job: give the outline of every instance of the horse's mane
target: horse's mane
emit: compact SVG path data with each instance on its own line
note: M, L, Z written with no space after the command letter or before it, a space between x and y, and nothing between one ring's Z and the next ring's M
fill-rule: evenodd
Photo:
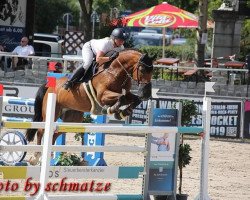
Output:
M132 51L132 53L131 53L133 56L134 54L132 54L133 52L135 52L142 54L144 53L142 52L138 49L134 48L126 48L124 49L120 51L119 50L119 54L123 55L123 57L125 53L130 53L128 52ZM105 63L103 63L105 69L106 68L110 67L110 64L111 66L113 62L111 61ZM115 52L117 51L113 50L109 52L106 54L107 55L109 53L113 53L111 55Z
M135 51L140 53L144 53L142 51L136 48L126 48L122 50L121 49L120 54L122 52L131 51Z

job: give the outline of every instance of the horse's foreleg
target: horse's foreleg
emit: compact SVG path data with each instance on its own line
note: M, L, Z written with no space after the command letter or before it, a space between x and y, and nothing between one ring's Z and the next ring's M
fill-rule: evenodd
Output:
M109 114L112 114L117 112L121 106L126 105L126 99L124 95L121 95L118 99L116 103L114 105L110 106L109 110L108 111Z
M42 153L41 155L41 151L37 152L35 152L33 157L30 158L29 162L31 165L35 165L39 164ZM38 129L37 134L37 145L41 145L42 144L42 140L44 133L44 129ZM61 110L62 109L58 106L56 106L55 115L55 119L56 121L59 117ZM54 138L58 137L58 132L55 137L55 135L53 135L53 143L51 144L54 144ZM43 116L45 116L44 114ZM45 120L45 117L44 118Z
M117 119L121 120L121 119L126 117L130 115L131 115L132 112L134 108L135 108L142 102L140 98L138 96L131 93L127 93L127 95L125 95L125 104L123 105L129 105L128 107L123 110L120 110L114 114L114 117Z
M119 93L117 93L110 91L105 91L101 99L101 103L105 105L110 105L110 107L108 109L108 114L115 114L115 118L120 119L121 119L131 114L133 109L141 103L141 99L136 95L132 94L131 92L128 92L124 95ZM121 111L122 110L119 110L121 106L125 106L123 105L127 105L129 106L125 109Z
M125 100L124 104L125 103L124 105L129 105L131 108L132 109L136 108L142 101L140 97L136 95L129 92L129 94L128 92L125 96Z
M125 101L125 96L122 94L110 91L105 91L100 99L100 101L102 105L106 105L110 106L107 111L109 113L107 114L112 114L118 111L121 106L124 105Z

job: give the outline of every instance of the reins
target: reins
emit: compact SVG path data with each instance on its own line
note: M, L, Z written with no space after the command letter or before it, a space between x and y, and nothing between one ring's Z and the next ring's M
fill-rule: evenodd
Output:
M129 77L131 81L133 79L131 75L130 75L126 69L119 60L117 57L117 61L120 65L120 67L121 65L123 69L126 73L126 78L122 85L123 86L124 86L128 79Z
M136 77L137 75L136 79L139 86L140 83L139 76L139 66L142 65L148 67L148 68L152 67L146 64L140 60L135 64L137 64L135 68L134 66L131 75L128 71L120 61L118 58L120 57L116 58L113 62L116 60L120 66L121 66L123 71L125 71L126 75L126 79L124 81L121 86L123 87L126 83L129 80L127 79L133 80L133 74L135 70L137 70L136 73ZM105 68L107 69L103 69L99 71L93 76L95 76L103 72L104 71L105 71L114 76L114 77L117 81L117 74L112 73L112 71L108 69L111 69L109 68Z

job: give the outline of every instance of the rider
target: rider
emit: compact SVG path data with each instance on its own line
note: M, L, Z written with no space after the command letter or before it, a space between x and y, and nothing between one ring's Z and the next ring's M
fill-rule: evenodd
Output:
M112 31L112 32L110 37L108 37L101 39L93 39L88 42L86 42L83 46L82 50L83 64L75 70L71 78L65 83L63 87L67 90L72 88L76 82L78 82L85 74L88 69L91 65L93 61L94 57L96 60L96 62L101 63L111 61L118 57L119 53L118 52L124 49L123 45L126 39L127 39L127 35L123 28L117 28ZM115 53L109 57L105 57L106 52L107 53L111 51L115 51Z

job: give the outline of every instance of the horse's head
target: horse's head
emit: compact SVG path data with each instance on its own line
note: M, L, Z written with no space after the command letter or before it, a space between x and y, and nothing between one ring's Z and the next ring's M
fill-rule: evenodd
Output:
M151 80L153 72L153 61L155 60L156 56L155 54L153 57L151 57L146 53L147 54L142 54L140 58L136 67L136 70L133 70L133 76L134 80L137 80L139 86L138 89L138 95L142 100L146 100L150 98L151 96L151 88L152 90Z
M157 55L150 57L147 53L143 54L138 51L139 50L131 49L128 49L121 51L116 61L111 64L111 67L122 69L123 75L126 75L125 80L122 85L123 85L128 81L126 80L132 79L138 82L138 96L139 96L141 100L146 100L150 98L151 96L151 80L153 72L153 61L155 60L156 56Z

